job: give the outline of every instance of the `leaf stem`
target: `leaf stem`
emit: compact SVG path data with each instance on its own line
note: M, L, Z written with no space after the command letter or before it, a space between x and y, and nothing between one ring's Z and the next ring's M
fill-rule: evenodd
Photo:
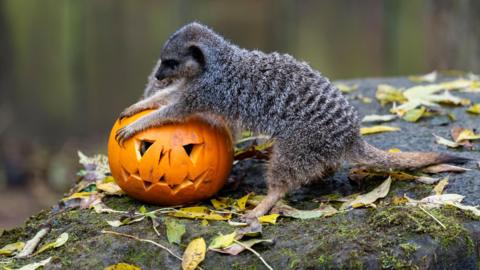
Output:
M251 252L259 258L262 262L269 270L273 270L273 268L265 261L261 255L252 248L244 244L239 241L234 239L234 242L240 245Z

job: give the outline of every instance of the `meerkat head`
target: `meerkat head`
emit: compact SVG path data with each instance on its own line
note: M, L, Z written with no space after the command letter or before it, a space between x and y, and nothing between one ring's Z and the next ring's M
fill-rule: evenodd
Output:
M222 39L207 27L197 23L192 23L183 27L176 32L168 39L163 48L161 54L161 63L155 74L156 80L163 80L166 78L193 78L199 76L207 68L208 64L214 56L214 51L215 45Z

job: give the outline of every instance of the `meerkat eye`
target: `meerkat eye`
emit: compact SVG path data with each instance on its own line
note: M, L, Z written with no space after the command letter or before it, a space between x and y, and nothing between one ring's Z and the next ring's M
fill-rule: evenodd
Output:
M179 62L177 60L171 59L166 60L162 61L162 65L163 64L168 68L173 69L179 65Z

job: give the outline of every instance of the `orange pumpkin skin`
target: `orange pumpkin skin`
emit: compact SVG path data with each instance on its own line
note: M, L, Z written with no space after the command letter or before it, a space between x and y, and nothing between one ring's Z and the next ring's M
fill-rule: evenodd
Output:
M198 201L209 198L219 191L224 185L232 167L233 155L232 140L228 130L224 128L215 128L197 116L190 118L183 123L166 125L161 127L149 129L139 133L125 142L122 148L115 139L115 135L118 129L132 122L151 111L145 111L115 123L110 135L108 145L108 155L111 172L116 182L128 195L139 200L158 205L175 205Z

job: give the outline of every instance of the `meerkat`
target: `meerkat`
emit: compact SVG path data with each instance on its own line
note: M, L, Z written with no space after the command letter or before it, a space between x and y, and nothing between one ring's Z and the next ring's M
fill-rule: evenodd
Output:
M356 110L330 81L304 62L299 61L287 54L271 53L243 49L231 43L207 27L198 23L191 23L181 28L168 39L162 49L159 65L153 76L160 81L170 78L182 81L175 98L171 103L119 130L115 137L120 144L142 130L167 123L183 121L188 116L195 113L209 113L220 116L228 122L238 122L246 129L273 137L274 144L267 168L266 180L268 189L267 194L260 204L243 217L247 220L252 220L267 213L288 191L325 176L328 172L336 170L344 160L372 167L402 169L415 169L438 163L463 163L466 159L442 153L410 152L390 153L376 148L362 139L359 131L360 125Z

